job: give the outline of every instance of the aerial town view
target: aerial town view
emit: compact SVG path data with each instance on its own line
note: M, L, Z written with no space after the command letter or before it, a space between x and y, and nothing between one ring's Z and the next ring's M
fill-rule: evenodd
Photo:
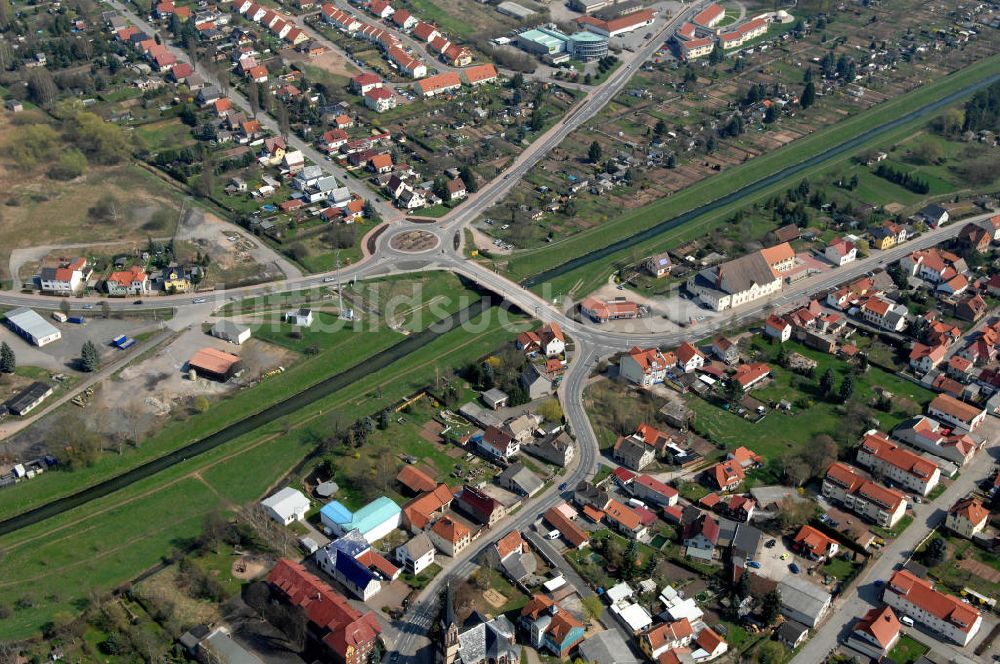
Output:
M317 664L978 664L1000 660L1000 0L0 0L0 664Z

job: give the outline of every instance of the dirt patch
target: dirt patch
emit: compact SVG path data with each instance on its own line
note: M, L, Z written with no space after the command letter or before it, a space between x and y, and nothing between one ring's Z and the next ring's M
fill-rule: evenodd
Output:
M210 260L207 277L200 285L200 290L209 290L213 288L229 288L263 282L282 278L283 259L265 245L214 215L197 209L186 212L178 228L178 261L191 262L196 260L199 254L209 256Z
M957 561L956 566L960 569L967 571L991 583L995 584L1000 583L1000 571L997 570L979 561L970 559Z
M429 442L436 443L442 442L440 435L444 428L441 424L435 421L430 421L423 426L420 432L421 437Z
M495 589L489 589L483 593L483 597L489 605L497 609L503 607L507 601L507 597Z
M211 402L232 393L238 389L238 384L225 384L202 378L190 380L186 372L187 362L200 348L210 347L240 356L245 362L244 376L235 381L248 380L251 375L257 375L279 366L288 367L295 360L292 352L252 338L240 346L229 344L206 334L198 327L187 331L157 353L136 364L128 366L113 378L102 382L97 400L102 413L102 425L110 434L128 432L135 429L142 431L152 430L168 416L204 406L203 398Z
M360 70L349 62L344 56L335 51L327 51L327 52L317 56L308 59L307 62L334 75L346 77L350 78L358 74Z
M242 580L250 580L258 577L272 565L274 561L261 556L245 555L234 560L231 569L231 573L234 578Z
M418 253L428 251L436 247L439 241L437 237L433 234L422 230L415 230L399 234L391 238L390 245L394 250L410 253Z

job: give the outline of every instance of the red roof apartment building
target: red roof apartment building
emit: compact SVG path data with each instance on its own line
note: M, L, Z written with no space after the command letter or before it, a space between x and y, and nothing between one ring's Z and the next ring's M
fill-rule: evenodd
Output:
M932 582L918 577L905 568L895 573L886 585L883 594L883 601L901 614L921 623L934 631L963 646L968 644L981 627L982 617L979 610L951 595L934 590Z
M874 483L850 465L840 462L835 462L830 466L822 485L822 496L836 500L852 511L883 527L891 528L904 516L907 504L906 497L898 491L884 487Z
M857 450L857 460L859 464L897 483L906 489L913 491L925 497L940 481L940 471L937 464L889 440L885 434L871 429L865 435Z
M286 559L281 559L268 575L268 581L290 604L302 608L317 633L318 639L335 654L338 661L348 664L366 664L380 636L381 629L373 611L362 614L350 606L344 597L336 593L326 584L299 563Z

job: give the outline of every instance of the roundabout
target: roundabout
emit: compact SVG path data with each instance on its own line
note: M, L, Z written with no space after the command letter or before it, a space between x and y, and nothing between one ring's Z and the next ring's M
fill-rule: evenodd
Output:
M414 230L406 230L393 235L388 239L389 247L394 251L407 254L417 254L429 252L437 248L441 242L440 238L436 234L425 230L418 229Z

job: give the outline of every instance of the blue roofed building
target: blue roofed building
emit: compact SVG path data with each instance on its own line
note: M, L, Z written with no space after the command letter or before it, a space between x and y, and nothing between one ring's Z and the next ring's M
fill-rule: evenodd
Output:
M377 542L399 526L402 512L401 508L388 497L383 496L373 501L356 512L351 511L338 501L333 501L321 508L321 519L323 526L335 536L341 537L354 530L358 530L369 543Z
M373 550L360 531L355 529L318 550L315 554L316 563L322 570L342 585L352 594L358 598L366 601L381 591L383 581L391 581L397 579L401 571L377 552Z

